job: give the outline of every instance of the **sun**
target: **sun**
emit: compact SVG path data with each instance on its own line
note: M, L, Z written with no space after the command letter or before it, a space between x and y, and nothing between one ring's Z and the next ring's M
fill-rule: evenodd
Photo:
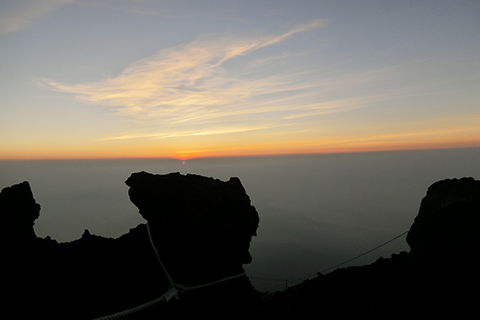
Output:
M178 152L175 154L175 158L176 158L183 161L183 162L190 159L197 157L197 154L194 152L188 151L190 152L184 151L180 151L182 152Z

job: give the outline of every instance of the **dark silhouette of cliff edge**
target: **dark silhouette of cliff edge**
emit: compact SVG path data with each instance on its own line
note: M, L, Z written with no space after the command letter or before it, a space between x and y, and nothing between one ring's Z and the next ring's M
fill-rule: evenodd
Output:
M407 235L407 241L411 248L410 252L395 253L389 259L379 258L376 262L365 266L341 268L325 275L320 274L315 278L285 291L268 294L261 299L261 313L268 316L285 315L289 316L310 315L314 314L326 319L399 319L470 318L477 313L480 279L480 182L470 178L440 180L432 185L423 199L418 213Z
M80 239L66 243L60 243L47 237L43 239L36 237L33 228L34 220L39 217L40 206L36 203L28 182L4 188L0 195L0 216L2 220L2 260L7 267L2 276L2 290L6 293L5 308L14 314L13 318L78 319L91 319L117 313L154 300L168 291L172 284L166 273L179 285L187 287L178 300L174 297L169 303L160 303L124 318L147 319L160 316L221 315L247 315L253 312L256 292L245 274L243 265L251 262L252 258L249 252L251 237L255 235L259 224L258 214L238 178L232 178L227 182L195 175L183 175L176 173L165 175L157 175L142 172L131 175L126 182L131 200L140 210L141 215L149 222L155 246L167 271L163 270L152 246L146 224L141 224L116 240L91 234L86 230ZM206 287L196 288L211 283Z
M229 280L203 288L182 292L179 300L173 298L169 303L160 303L123 319L146 319L183 315L207 315L220 318L240 316L313 316L328 319L390 319L432 317L449 315L457 318L474 312L478 302L480 237L480 182L472 178L450 179L436 182L429 188L407 237L411 250L392 255L365 266L341 268L280 292L262 293L255 290L243 273L243 265L253 259L248 252L250 242L258 227L258 215L238 178L232 178L227 182L195 175L154 175L142 172L133 174L127 181L130 198L148 222L156 248L175 282L191 287L235 276ZM152 247L146 224L141 224L119 238L113 239L90 234L87 229L79 240L60 244L49 237L40 238L35 235L33 226L40 213L40 205L36 203L28 181L2 189L0 196L2 271L3 310L13 318L92 319L135 307L159 297L171 286Z

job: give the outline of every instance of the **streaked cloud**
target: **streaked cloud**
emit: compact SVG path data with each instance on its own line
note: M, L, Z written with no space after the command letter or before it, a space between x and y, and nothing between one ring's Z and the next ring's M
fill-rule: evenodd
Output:
M389 101L419 94L428 94L429 90L424 90L427 82L421 79L429 76L427 70L444 70L449 66L441 59L422 60L354 70L345 70L337 67L333 72L316 68L276 68L278 61L286 62L297 53L291 50L282 51L272 50L262 55L258 55L263 48L267 49L288 40L298 34L322 27L326 22L322 20L316 20L297 26L281 34L246 37L224 34L203 35L190 43L160 50L156 55L133 63L117 76L94 82L74 84L66 84L44 78L41 83L49 89L70 94L80 101L105 107L135 122L132 129L110 135L98 140L158 139L207 136L211 138L221 135L253 132L264 135L272 135L287 131L291 135L302 135L302 130L320 137L327 130L333 130L333 124L323 120L337 113L347 113L360 109L372 108L366 121L374 122L387 113Z
M214 135L236 133L254 131L261 130L270 128L267 126L259 126L257 127L249 126L247 127L233 127L212 129L208 129L201 131L192 131L170 132L166 132L134 133L126 133L121 135L105 138L100 140L116 140L135 139L148 138L155 139L162 138L160 139L169 138L180 137L197 136L201 136Z
M300 74L277 74L257 76L254 68L244 68L240 71L232 71L226 64L238 57L245 56L260 49L282 42L298 33L316 29L324 25L325 20L315 20L309 23L298 26L280 35L267 35L248 38L223 34L218 34L200 37L191 43L161 50L156 56L137 61L125 69L119 76L96 82L70 85L61 83L48 79L43 79L42 83L54 90L75 95L78 100L111 107L121 114L133 116L140 119L159 119L167 123L178 123L211 119L237 114L258 112L258 103L252 101L265 95L292 90L300 90L306 86L300 83ZM246 107L246 100L252 107Z

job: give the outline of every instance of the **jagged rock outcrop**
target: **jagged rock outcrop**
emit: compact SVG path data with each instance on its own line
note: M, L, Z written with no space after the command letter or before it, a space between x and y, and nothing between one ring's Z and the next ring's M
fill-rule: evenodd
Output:
M1 290L2 294L1 307L6 317L14 319L90 319L128 309L156 298L162 294L158 287L169 286L161 275L159 266L151 246L145 225L140 225L117 239L112 239L90 234L87 229L80 239L65 243L60 243L48 237L42 239L36 236L33 228L34 222L40 215L40 205L36 203L28 181L4 188L0 194L0 211L2 235L1 241L2 269L1 277L2 283Z
M310 317L316 315L325 319L394 319L417 318L434 319L438 318L461 319L472 317L477 312L479 277L478 261L480 254L480 182L470 178L444 180L436 182L429 188L407 237L411 251L395 255L388 259L380 259L370 265L355 267L340 268L328 274L319 276L282 292L270 293L260 301L260 314L269 317Z
M29 184L26 180L24 182L2 189L0 196L0 216L2 220L2 231L1 229L2 238L9 239L9 241L20 242L31 241L36 238L35 233L33 228L35 220L39 217L40 211L40 205L35 200Z
M251 262L252 258L248 252L251 239L256 233L259 222L259 217L239 179L234 177L225 182L220 180L196 175L175 173L164 175L156 175L144 172L131 174L126 183L129 187L130 200L139 208L140 213L150 224L154 241L164 264L175 282L188 287L202 285L244 273L243 265ZM186 292L180 301L185 301L185 306L189 307L193 304L197 310L222 310L235 309L239 312L248 309L252 304L253 289L247 278L243 277L202 289L198 293Z
M437 273L436 269L442 272L450 272L456 270L463 270L462 274L468 272L480 273L480 182L470 178L450 179L437 182L431 185L422 201L418 214L407 236L407 241L410 246L412 255L422 272L428 274Z
M412 250L376 262L368 266L341 268L283 291L269 294L255 304L255 309L250 308L252 288L247 278L243 277L198 290L187 291L177 300L148 309L125 319L149 319L161 317L197 316L201 314L219 318L251 315L273 317L321 317L325 319L353 319L466 318L476 312L478 299L480 242L479 238L480 182L470 178L437 181L429 188L407 238ZM78 240L66 243L36 237L32 227L41 207L35 202L28 181L2 190L0 197L0 210L2 238L2 310L13 319L91 319L134 307L158 297L168 289L169 283L151 246L146 225L142 224L115 240L95 235L86 230ZM184 176L179 174L159 175L136 173L127 180L131 199L151 224L154 239L165 262L175 281L188 286L243 272L242 264L250 262L249 243L258 226L258 216L239 180L234 177L226 182L193 175Z
M65 243L59 243L49 237L43 239L36 236L33 227L34 222L39 216L40 206L36 203L28 181L3 189L0 198L0 211L2 234L2 272L3 312L19 319L91 319L116 313L152 301L166 292L170 285L158 261L150 241L146 225L141 224L116 240L91 234L87 229L79 239ZM181 283L188 286L207 282L243 272L242 263L248 263L251 259L248 250L251 237L258 226L258 216L239 180L234 178L227 182L191 175L184 181L176 175L168 175L171 181L167 184L144 184L144 174L134 175L128 179L133 186L129 193L142 210L142 215L151 219L155 237L173 276ZM251 312L253 288L246 276L207 288L184 293L179 301L174 299L167 304L160 304L121 319L147 319L182 315L217 314L228 311L228 315ZM161 217L162 208L171 214L173 208L176 215L165 220L168 214Z
M446 312L457 317L463 312L467 315L475 310L478 297L477 291L480 284L480 182L470 178L441 180L431 185L421 203L420 209L408 234L407 239L415 265L417 275L419 299L424 301L426 313L430 314L445 315Z

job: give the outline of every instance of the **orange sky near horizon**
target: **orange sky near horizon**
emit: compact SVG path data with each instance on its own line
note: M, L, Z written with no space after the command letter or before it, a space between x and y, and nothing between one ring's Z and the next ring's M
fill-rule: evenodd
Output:
M290 140L281 140L274 142L269 141L256 143L227 145L221 144L207 144L203 146L172 146L168 147L162 146L153 146L147 143L131 144L125 149L125 145L113 146L107 146L100 143L93 148L92 145L56 146L45 147L40 145L27 148L12 149L9 155L3 154L0 160L40 160L95 159L149 158L169 158L183 160L195 158L225 157L262 156L277 155L310 154L349 153L407 150L443 149L480 147L480 139L474 139L467 137L444 136L441 140L435 137L423 137L419 140L416 135L410 139L397 139L391 140L391 137L372 136L368 137L357 137L349 139L336 139L317 141L313 139L304 141Z

